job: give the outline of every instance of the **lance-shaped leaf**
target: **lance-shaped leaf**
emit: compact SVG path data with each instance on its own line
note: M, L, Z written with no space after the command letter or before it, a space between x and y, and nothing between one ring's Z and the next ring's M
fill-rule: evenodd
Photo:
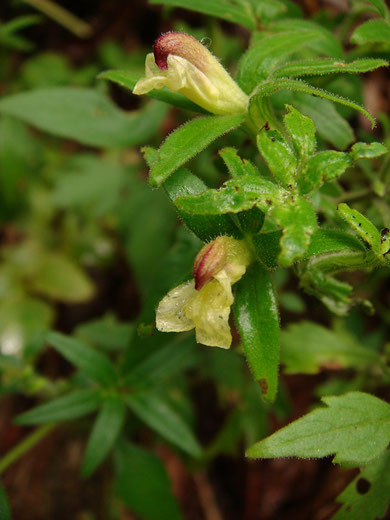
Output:
M247 175L252 175L254 176L259 175L259 171L251 162L246 159L242 159L239 157L236 149L229 147L219 150L219 154L223 160L233 178L240 177Z
M282 237L280 241L281 251L279 258L280 265L285 266L291 265L295 261L304 257L309 246L313 234L317 228L317 222L315 213L312 206L307 200L300 198L293 203L277 206L272 209L271 214L276 223L282 227Z
M237 213L237 212L250 209L255 205L265 212L268 212L271 207L276 204L282 204L284 200L288 197L288 193L271 181L259 176L245 176L226 182L220 189L216 190L211 189L199 195L180 197L176 198L176 205L185 211L204 215L211 214Z
M240 61L237 77L237 80L242 89L249 95L261 81L265 80L276 65L301 48L309 42L314 41L321 37L318 33L308 30L291 31L262 38L257 42L245 53Z
M110 394L105 397L98 415L96 419L89 437L82 465L81 472L84 477L90 476L102 462L113 447L123 425L125 414L125 405L122 396L115 394Z
M11 513L7 497L1 484L0 485L0 518L3 520L11 520Z
M163 463L153 452L144 450L135 444L126 443L122 441L116 448L114 456L115 464L115 490L118 497L133 511L141 518L152 520L182 520L178 505L172 493L170 481Z
M83 390L76 390L64 396L38 406L20 415L15 419L15 423L22 425L28 425L71 420L87 414L95 410L99 405L101 401L101 395L98 390L88 389Z
M374 520L385 517L390 499L390 474L389 470L390 460L390 450L387 450L382 456L365 467L349 484L337 498L337 502L342 503L342 507L333 515L332 520Z
M371 123L373 129L375 126L375 121L371 115L360 105L350 100L321 89L316 88L300 80L286 79L280 78L282 79L272 79L264 81L258 85L251 98L253 103L256 97L270 96L281 90L291 90L297 92L302 92L323 98L352 108L358 111L367 117Z
M214 116L197 118L187 123L170 134L159 149L158 154L158 158L150 170L150 182L152 186L159 186L175 171L181 166L200 152L205 148L213 141L222 135L236 128L244 121L244 115L229 115L227 116Z
M116 385L117 381L117 374L113 365L105 355L85 345L79 341L71 337L55 332L50 332L47 336L47 340L53 347L91 379L105 386Z
M308 160L306 169L298 179L299 189L302 194L306 194L321 187L324 182L335 180L344 173L346 169L352 165L352 161L349 155L345 153L332 150L326 150L313 156Z
M375 226L365 217L361 213L356 210L349 208L347 204L343 203L338 205L338 210L340 214L348 223L360 236L361 238L371 246L376 253L381 253L381 236L379 232Z
M83 144L107 148L112 147L121 147L142 144L148 139L155 134L165 116L167 107L160 103L152 102L144 109L127 114L119 109L106 97L101 93L92 89L69 87L56 87L28 91L1 98L0 104L0 113L7 114L20 119L42 130L57 136L73 139Z
M383 18L386 18L387 11L387 7L385 1L386 0L368 0L375 8Z
M154 89L144 95L169 104L185 110L188 110L200 113L207 113L207 111L197 105L181 94L170 91L167 87L158 90ZM137 82L142 76L133 72L124 70L109 70L103 72L98 75L98 79L104 79L109 80L119 85L132 91Z
M295 177L297 165L297 160L291 148L278 131L274 130L268 130L264 128L257 134L257 145L271 172L277 180L284 188L291 189L295 186L296 182Z
M255 378L258 382L264 399L272 402L276 397L279 356L279 321L276 296L270 274L257 263L250 268L237 285L234 307L235 317L247 360Z
M369 58L361 59L348 63L341 60L337 60L329 58L321 58L323 59L303 60L299 60L288 63L281 66L273 72L272 76L276 78L288 78L299 77L309 75L319 75L337 73L364 73L382 67L388 66L388 62L386 60Z
M390 405L379 399L369 394L360 392L352 392L336 397L329 396L321 399L328 406L318 408L251 447L247 452L247 456L254 458L268 458L294 456L305 458L317 458L335 454L334 461L341 464L364 465L379 456L386 448L390 439Z
M315 130L314 124L311 118L305 116L293 107L290 105L286 107L288 111L284 119L285 125L288 131L295 151L298 157L305 160L314 153L316 145Z
M230 22L239 24L251 30L255 29L256 23L251 6L249 3L236 0L198 0L194 2L191 0L151 0L150 4L164 5L174 7L179 7L223 19Z
M382 43L390 45L390 27L388 23L384 20L369 20L358 27L354 32L351 37L351 42L360 45L367 43Z
M126 398L126 402L130 408L140 419L170 442L177 446L187 453L194 457L200 457L202 450L197 440L184 420L169 403L163 396L159 395L155 392L144 392L142 393L133 393Z

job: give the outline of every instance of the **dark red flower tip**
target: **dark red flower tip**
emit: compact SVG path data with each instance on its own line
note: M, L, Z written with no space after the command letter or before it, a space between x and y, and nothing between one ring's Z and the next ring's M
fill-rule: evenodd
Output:
M195 289L199 290L208 282L213 278L213 276L223 268L226 262L226 247L221 236L214 241L205 245L199 252L194 261L193 266L193 274L195 281Z
M154 45L154 55L155 61L158 67L163 70L167 70L168 66L168 55L174 55L185 58L201 70L204 70L207 62L208 52L201 43L192 36L188 34L179 32L168 32L161 35L156 41Z

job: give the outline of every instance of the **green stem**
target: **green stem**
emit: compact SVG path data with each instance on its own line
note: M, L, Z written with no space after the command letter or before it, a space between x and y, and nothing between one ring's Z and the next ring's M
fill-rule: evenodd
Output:
M4 472L7 468L22 456L39 442L43 438L49 434L57 425L56 423L50 423L41 426L28 435L19 443L6 454L0 461L0 474Z
M24 0L24 1L53 19L61 25L80 38L87 38L92 34L92 30L90 26L72 13L60 6L50 0Z

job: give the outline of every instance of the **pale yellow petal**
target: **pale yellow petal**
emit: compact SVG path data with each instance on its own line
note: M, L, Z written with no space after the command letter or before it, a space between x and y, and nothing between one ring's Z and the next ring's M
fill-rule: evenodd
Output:
M195 325L191 318L187 316L185 311L187 303L196 295L194 280L191 280L180 285L168 293L159 304L156 313L156 328L163 332L178 332L187 331L193 329Z
M226 349L230 347L232 339L229 323L230 307L233 300L231 293L230 284L228 293L224 284L217 280L212 280L205 286L201 290L196 292L195 296L189 300L186 309L186 316L191 319L195 325L197 342L210 346L215 346Z

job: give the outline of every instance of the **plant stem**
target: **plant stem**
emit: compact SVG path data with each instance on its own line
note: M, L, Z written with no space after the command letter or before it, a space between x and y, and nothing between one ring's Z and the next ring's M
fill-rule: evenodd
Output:
M4 472L8 467L22 456L29 450L33 447L43 438L51 432L57 425L56 423L50 423L41 426L28 435L19 443L6 454L0 461L0 474Z
M90 36L92 32L90 25L86 23L72 13L60 6L50 0L24 0L24 1L53 19L61 25L80 38L86 38Z

